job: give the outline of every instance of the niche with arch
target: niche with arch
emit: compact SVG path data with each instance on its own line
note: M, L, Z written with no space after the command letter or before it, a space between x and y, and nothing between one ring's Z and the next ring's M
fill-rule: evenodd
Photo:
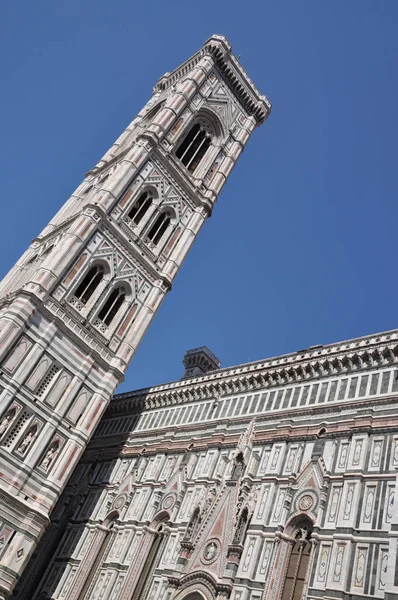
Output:
M249 523L249 514L248 507L245 507L240 514L236 525L234 537L233 542L235 544L243 545Z

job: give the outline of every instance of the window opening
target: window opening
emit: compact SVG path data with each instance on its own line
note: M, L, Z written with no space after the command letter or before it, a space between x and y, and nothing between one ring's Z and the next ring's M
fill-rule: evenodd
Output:
M103 269L102 265L96 265L90 269L77 288L75 292L75 296L83 303L81 304L86 304L91 297L103 278Z
M144 192L138 199L128 214L128 217L132 220L135 225L138 225L150 207L152 202L152 199L148 192Z
M85 196L86 195L92 190L93 186L94 185L90 185L82 192L81 196Z
M104 323L109 326L125 299L125 290L121 287L117 287L119 288L114 289L108 298L108 299L99 313L98 318Z
M28 259L25 263L24 266L26 266L30 265L37 260L38 256L36 252L35 254Z
M210 146L211 142L211 138L205 130L201 128L200 123L194 125L188 133L177 150L176 155L181 161L184 166L186 166L189 172L193 174Z
M162 212L157 218L155 222L149 232L147 237L151 241L156 245L158 244L168 227L171 221L171 216L166 212Z
M54 244L52 244L46 249L45 249L41 256L44 257L50 253L53 249L54 248Z

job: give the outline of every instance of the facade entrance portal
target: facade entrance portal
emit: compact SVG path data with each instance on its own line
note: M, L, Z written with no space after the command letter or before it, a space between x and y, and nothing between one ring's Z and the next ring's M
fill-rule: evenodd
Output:
M306 520L294 528L294 538L291 542L292 547L289 559L287 563L285 579L282 592L281 600L301 600L306 589L310 557L312 544L311 539L312 524Z

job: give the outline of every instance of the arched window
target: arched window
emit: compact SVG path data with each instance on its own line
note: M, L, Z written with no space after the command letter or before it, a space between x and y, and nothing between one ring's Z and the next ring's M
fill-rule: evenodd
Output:
M210 146L211 142L211 136L200 123L198 123L192 127L176 151L176 155L187 169L193 174Z
M169 225L171 221L171 215L167 212L161 212L158 216L155 222L152 226L148 233L147 237L149 241L156 245L158 244Z
M113 290L102 308L99 313L98 317L105 325L109 326L123 303L125 299L125 291L123 287L118 287Z
M131 209L128 214L128 216L132 221L136 225L138 225L151 206L152 198L148 192L144 192L140 196Z
M103 278L103 269L102 265L95 265L89 270L77 288L74 294L81 302L82 304L86 304L91 297Z

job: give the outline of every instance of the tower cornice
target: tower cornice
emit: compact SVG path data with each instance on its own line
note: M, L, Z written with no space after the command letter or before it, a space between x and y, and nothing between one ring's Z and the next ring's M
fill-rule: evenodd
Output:
M262 95L238 60L232 52L232 47L225 36L214 35L207 40L202 48L186 61L173 71L162 76L154 87L154 92L164 91L174 85L197 64L202 57L209 54L213 59L216 66L222 74L225 80L237 98L250 115L256 119L257 124L261 124L269 115L271 111L271 104L267 97Z

